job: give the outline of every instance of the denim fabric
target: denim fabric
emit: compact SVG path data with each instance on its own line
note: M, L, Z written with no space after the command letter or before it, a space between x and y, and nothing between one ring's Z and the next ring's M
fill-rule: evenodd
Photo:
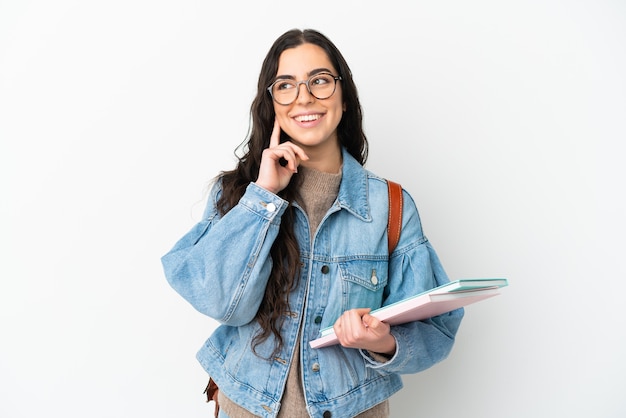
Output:
M313 417L321 417L326 410L336 417L352 417L389 397L403 386L399 375L425 370L448 356L463 315L462 309L427 320L391 327L397 343L396 353L388 362L380 363L366 352L337 345L313 350L307 342L318 337L319 330L332 325L344 310L359 307L376 308L393 303L447 282L448 278L433 248L424 235L416 207L410 195L404 191L402 238L392 255L388 256L387 237L388 199L386 181L366 170L344 150L342 179L337 199L321 222L314 237L310 236L307 215L292 201L296 214L295 231L300 247L302 267L299 283L289 296L291 312L286 316L282 329L284 347L278 356L268 359L275 345L272 338L257 347L258 356L251 351L251 341L259 329L255 316L262 299L272 265L269 251L277 235L282 216L289 203L252 183L236 206L221 218L214 206L221 191L219 182L213 187L203 218L162 259L165 274L171 286L197 310L221 323L198 352L197 359L228 397L260 417L275 417L278 411L296 340L300 334L301 369L308 413Z

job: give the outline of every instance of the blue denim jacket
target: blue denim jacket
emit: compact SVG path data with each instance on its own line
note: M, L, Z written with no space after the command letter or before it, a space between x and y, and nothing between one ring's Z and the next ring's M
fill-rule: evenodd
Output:
M259 328L255 316L261 302L272 265L269 253L288 202L252 183L236 206L221 218L214 205L221 192L219 182L213 187L203 218L161 259L170 285L196 309L221 323L199 351L196 357L226 396L258 416L275 417L278 412L289 368L298 336L300 340L301 373L308 412L313 417L331 416L336 417L352 417L387 399L403 386L399 374L419 372L446 358L450 351L463 315L462 309L427 320L392 327L391 331L397 342L396 354L388 361L380 363L366 351L339 346L311 349L308 342L317 337L320 330L332 325L344 310L360 307L379 308L445 283L448 279L436 254L423 233L417 209L409 194L404 191L403 223L400 241L392 255L388 256L387 237L388 198L386 182L365 169L344 150L342 176L338 197L321 222L315 235L311 238L306 213L293 201L296 211L295 231L300 247L302 266L299 284L289 296L290 311L281 330L285 345L279 355L267 360L275 346L272 338L257 347L258 356L251 351L251 342Z

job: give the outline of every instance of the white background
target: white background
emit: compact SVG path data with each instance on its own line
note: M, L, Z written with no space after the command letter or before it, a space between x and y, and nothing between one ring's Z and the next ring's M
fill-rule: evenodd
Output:
M201 396L207 378L194 354L217 324L196 312L168 286L159 259L200 217L209 180L234 164L233 152L248 132L248 114L262 60L274 39L291 27L320 29L334 41L351 65L361 95L371 152L368 169L402 183L417 201L426 231L451 277L507 277L511 284L499 297L468 308L452 354L446 361L421 374L405 377L406 388L392 399L392 417L625 417L626 345L624 318L625 263L624 144L626 137L626 4L621 1L535 1L235 2L127 0L93 1L0 0L0 322L0 417L208 417L210 408Z

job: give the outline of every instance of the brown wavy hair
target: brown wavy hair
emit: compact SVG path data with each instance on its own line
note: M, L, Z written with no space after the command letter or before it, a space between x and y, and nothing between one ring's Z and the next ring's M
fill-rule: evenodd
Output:
M293 29L284 33L272 45L263 62L259 76L256 96L251 105L251 126L246 140L241 148L243 153L234 170L222 172L218 177L222 184L223 191L217 203L218 210L223 215L238 203L249 183L257 180L263 150L268 147L275 117L274 105L267 88L276 78L280 55L284 50L308 43L319 46L324 50L341 77L343 100L346 109L337 128L338 137L341 144L362 166L366 162L368 147L367 140L362 127L362 111L357 92L350 68L341 53L329 39L318 31ZM290 313L288 295L297 285L301 269L300 251L294 231L295 212L291 204L282 216L278 235L271 248L270 253L273 264L264 297L256 316L261 329L252 341L252 348L256 353L256 347L273 335L276 341L272 358L282 349L283 339L280 332L285 316ZM294 175L287 187L277 194L289 203L295 200L299 183L298 175Z

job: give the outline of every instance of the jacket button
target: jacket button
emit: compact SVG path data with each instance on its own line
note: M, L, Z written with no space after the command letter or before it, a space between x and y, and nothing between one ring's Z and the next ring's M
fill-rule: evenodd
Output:
M315 363L312 365L312 369L314 372L318 372L320 370L320 366L319 363Z
M371 282L373 285L377 285L378 283L378 279L376 274L376 270L374 269L373 268L371 278Z
M323 414L323 418L331 418L332 416L331 412L329 411L325 411Z
M328 274L330 269L329 268L327 265L323 265L325 266L322 266L321 271L323 274Z
M320 316L316 316L314 320L315 324L320 324L322 321L322 317Z

